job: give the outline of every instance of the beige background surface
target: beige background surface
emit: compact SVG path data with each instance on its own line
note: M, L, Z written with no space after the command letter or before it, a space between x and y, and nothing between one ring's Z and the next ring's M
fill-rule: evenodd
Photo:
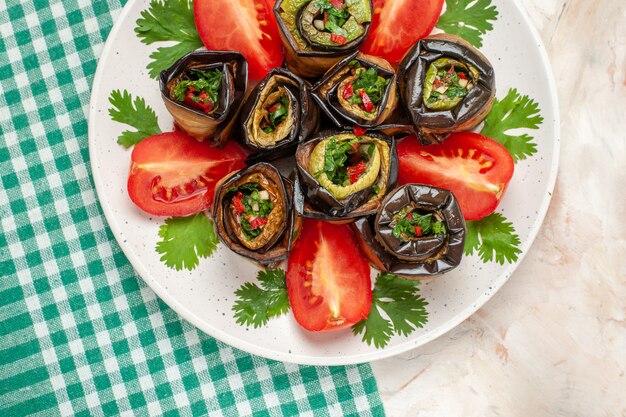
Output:
M524 5L547 47L557 84L562 118L561 159L556 187L546 221L527 257L506 285L480 311L450 333L427 345L401 356L372 363L387 413L390 417L411 416L508 416L626 417L626 51L626 0L523 0Z

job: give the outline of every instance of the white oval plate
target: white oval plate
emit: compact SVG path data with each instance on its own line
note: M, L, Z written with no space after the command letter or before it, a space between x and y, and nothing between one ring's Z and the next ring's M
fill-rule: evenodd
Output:
M513 223L521 240L522 254L515 264L483 263L477 256L465 257L460 267L450 273L421 285L421 292L428 302L429 319L427 324L407 337L395 336L383 350L368 345L348 330L315 335L300 328L290 313L277 319L260 329L249 329L236 324L231 309L235 299L234 293L244 282L256 280L257 268L222 245L211 258L202 260L196 270L178 272L165 267L155 250L158 230L164 219L148 216L133 205L125 191L131 153L117 144L116 139L126 126L112 121L108 115L108 97L113 89L127 89L131 94L142 96L156 111L163 131L172 130L172 119L162 103L157 82L149 77L146 70L150 53L157 47L142 45L133 31L140 12L148 7L148 0L128 2L110 34L102 54L94 80L89 115L89 146L92 170L99 199L109 224L120 246L140 276L175 311L206 333L226 343L253 354L281 361L315 365L344 365L381 359L404 352L429 342L453 328L474 313L506 282L530 247L547 211L557 172L559 143L559 121L556 92L545 50L538 35L518 2L495 0L499 15L492 31L485 36L482 50L495 67L498 95L501 99L512 86L538 102L544 121L539 130L529 132L535 137L538 151L533 157L516 164L514 176L499 210Z

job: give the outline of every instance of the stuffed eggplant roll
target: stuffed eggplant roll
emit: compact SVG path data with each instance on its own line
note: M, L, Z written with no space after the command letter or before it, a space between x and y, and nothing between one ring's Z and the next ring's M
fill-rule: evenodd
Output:
M211 51L196 51L188 54L160 74L160 85L161 93L167 109L173 116L178 127L200 141L209 140L218 145L223 145L228 138L228 134L235 122L243 101L247 86L247 62L243 56L237 52Z
M286 51L286 59L287 67L294 73L306 78L318 78L336 63L358 49L365 39L369 30L372 17L372 0L278 0L273 8L278 24L281 38Z
M465 40L451 35L440 34L419 40L403 59L398 70L398 86L405 109L417 129L418 135L422 144L440 143L451 133L457 131L471 130L484 120L492 107L495 96L495 77L493 67L484 55Z
M358 219L353 225L361 241L361 245L373 266L379 269L409 278L418 279L447 272L457 267L462 259L465 239L465 222L459 206L453 194L448 190L417 184L407 184L391 192L384 200L376 216Z
M345 128L351 128L355 125L366 127L375 127L384 122L396 108L398 99L396 91L395 73L392 66L384 59L357 53L343 60L330 69L321 81L315 86L313 94L319 105L337 126Z
M267 266L286 259L297 234L294 229L298 221L293 210L293 185L282 177L276 168L266 163L259 163L246 169L239 171L224 179L217 185L213 210L213 217L218 235L223 243L235 252Z
M242 137L244 144L256 154L252 159L262 159L269 160L284 156L295 151L295 147L318 127L319 111L311 96L309 83L285 69L273 69L249 96L243 107L242 114Z
M296 161L298 172L297 195L302 194L302 206L296 205L297 210L305 216L327 220L347 220L376 212L387 190L393 187L397 181L398 167L397 153L393 139L382 135L368 134L359 137L350 132L322 132L315 138L300 145L296 152Z

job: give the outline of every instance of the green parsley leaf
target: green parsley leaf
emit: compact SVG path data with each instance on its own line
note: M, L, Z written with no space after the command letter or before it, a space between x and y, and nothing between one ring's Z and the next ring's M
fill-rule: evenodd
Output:
M251 325L256 328L266 325L270 318L276 317L286 313L290 309L286 283L285 271L281 269L271 270L259 271L257 277L260 282L260 287L256 284L248 282L241 286L235 293L239 299L235 303L232 308L235 313L236 322L241 325L249 326Z
M355 335L363 333L363 341L378 348L386 346L394 334L406 336L413 332L416 328L421 328L428 321L427 302L420 295L418 289L420 281L405 279L389 273L379 273L373 292L372 307L367 319L355 324L352 328Z
M497 20L498 12L491 0L446 0L446 9L437 22L437 27L447 33L456 35L463 38L473 45L479 48L482 46L482 36L493 29L492 21Z
M543 122L537 102L527 96L523 96L515 89L510 89L505 97L501 100L496 99L492 108L485 121L484 126L480 133L501 143L509 151L516 162L531 156L537 152L536 144L533 142L534 138L525 133L518 136L507 134L510 130L523 128L532 129L538 129L540 124Z
M492 213L492 214L478 221L470 221L466 222L467 233L466 231L465 255L472 255L476 250L482 261L486 263L494 260L502 265L505 261L509 263L515 262L521 252L519 248L520 240L512 224L500 213Z
M113 90L109 98L109 102L113 107L109 109L109 114L112 120L129 125L137 129L135 132L127 130L120 135L117 142L121 145L127 148L135 145L145 138L154 135L161 133L156 114L152 108L148 106L143 98L137 97L133 100L132 96L125 90L121 92L118 90Z
M168 267L173 268L179 271L182 269L192 270L199 264L199 258L207 258L216 250L218 242L217 236L213 226L213 222L202 212L186 217L173 217L165 220L165 224L160 227L159 236L163 239L157 243L156 250L161 256L160 260L164 262Z
M177 44L165 47L160 47L150 55L152 62L148 65L149 75L156 79L162 71L168 68L184 55L203 46L202 42L197 32L194 21L193 2L189 0L151 0L148 10L141 11L141 16L136 22L135 32L144 44L151 44L155 42L173 41Z

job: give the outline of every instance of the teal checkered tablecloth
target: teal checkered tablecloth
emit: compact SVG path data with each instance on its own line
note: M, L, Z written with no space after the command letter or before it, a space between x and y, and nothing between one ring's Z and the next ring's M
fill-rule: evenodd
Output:
M207 415L265 415L269 416L384 415L371 369L368 365L344 367L303 367L262 359L237 350L208 337L176 315L138 277L116 243L103 217L90 176L86 117L92 80L103 44L123 4L118 0L18 1L0 0L0 416Z

